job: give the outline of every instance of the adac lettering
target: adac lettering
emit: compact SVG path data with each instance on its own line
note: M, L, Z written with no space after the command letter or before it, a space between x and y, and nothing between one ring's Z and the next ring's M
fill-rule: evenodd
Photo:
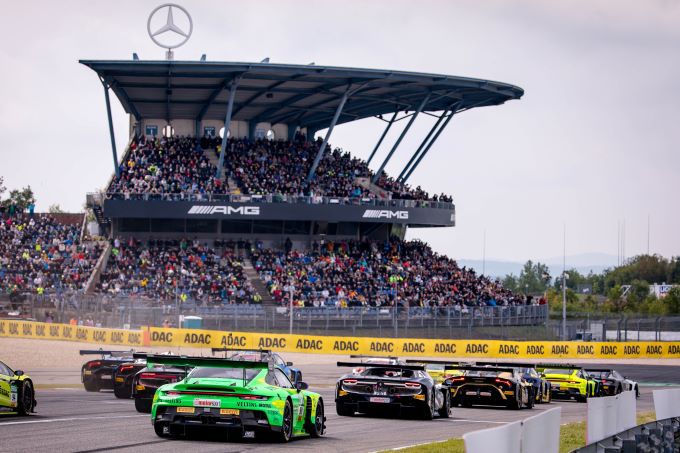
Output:
M160 332L154 331L153 333L152 331L151 340L154 342L172 343L173 333L171 332Z
M498 353L500 354L515 355L519 355L519 346L517 345L513 345L501 344L498 349Z
M106 342L106 332L99 330L95 330L93 333L93 340L97 342L102 342L102 343Z
M435 346L434 352L436 353L449 354L455 354L456 352L456 344L450 343L436 343Z
M618 350L617 346L603 345L600 349L600 354L603 355L616 355Z
M371 352L386 352L390 353L394 352L394 344L389 342L385 342L373 341L375 342L371 342L370 349Z
M54 326L49 326L49 336L52 337L59 337L60 335L60 327L57 325L52 325Z
M141 339L141 335L138 333L128 333L128 344L140 344L142 343Z
M44 325L38 324L36 327L35 332L36 336L38 336L42 337L46 336L46 330Z
M230 347L236 346L241 347L246 347L246 336L237 336L230 333L227 335L223 335L220 342L221 346Z
M668 345L668 348L667 353L670 355L680 355L680 346L675 344L670 344L672 345Z
M471 343L466 346L466 351L464 351L468 354L488 354L489 350L488 344L477 344Z
M19 335L19 328L18 323L14 322L10 322L9 325L9 331L10 335Z
M354 341L336 340L333 345L333 351L345 351L358 352L359 348L359 341Z
M580 355L593 355L594 353L594 346L592 345L577 345L577 354Z
M76 331L76 339L81 340L87 340L87 330L83 328L78 328Z
M624 345L624 355L640 355L640 346L638 345Z
M23 335L30 336L34 335L33 334L33 328L32 324L28 323L22 323L22 329Z
M319 351L323 349L323 340L298 339L296 346L297 349L310 350L314 350Z
M425 351L425 347L424 343L419 343L405 342L402 347L402 353L418 353L423 354Z
M553 345L551 348L551 353L554 355L568 355L569 353L569 346L567 345Z
M211 334L203 334L187 333L184 338L184 344L211 344Z
M68 326L64 326L63 329L63 337L66 338L72 338L73 334L73 328Z
M0 335L4 335L6 333L5 330L5 323L0 321Z
M662 346L656 345L648 345L646 349L646 354L649 355L662 355Z
M544 355L545 353L545 349L543 345L527 345L526 348L526 354L529 355Z
M286 338L275 337L273 338L260 338L258 342L258 349L281 348L286 348Z
M111 332L111 341L114 343L123 343L124 341L124 334L121 332Z

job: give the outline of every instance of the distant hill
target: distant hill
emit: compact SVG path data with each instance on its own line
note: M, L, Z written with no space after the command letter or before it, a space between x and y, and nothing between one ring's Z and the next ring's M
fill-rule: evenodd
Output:
M591 271L595 273L601 273L606 269L616 266L618 257L610 255L598 253L589 253L566 256L566 265L567 269L575 269L583 274L587 274ZM509 274L519 275L525 262L519 262L496 260L486 260L485 265L483 264L482 260L460 259L456 261L462 266L475 269L478 273L482 273L483 266L484 267L486 275L493 277L503 277ZM559 275L562 271L562 257L542 259L531 259L535 262L537 261L549 265L551 276Z

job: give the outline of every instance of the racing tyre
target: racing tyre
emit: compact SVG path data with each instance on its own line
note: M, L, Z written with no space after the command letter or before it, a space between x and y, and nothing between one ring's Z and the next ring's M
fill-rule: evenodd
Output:
M534 406L535 402L535 398L533 394L533 388L531 388L527 391L529 392L527 400L526 408L528 409L532 409Z
M149 400L147 400L139 398L135 398L135 408L138 412L143 413L150 413L151 411L152 402Z
M294 422L292 406L290 400L286 400L283 413L283 418L282 423L281 430L276 436L278 441L284 443L288 442L291 438L293 433L293 424Z
M153 426L154 426L154 430L157 436L159 437L166 438L170 437L169 430L169 428L166 423L155 422Z
M451 409L450 404L450 399L448 390L442 392L443 396L443 403L442 407L438 410L438 413L439 417L444 418L449 418Z
M345 404L341 402L337 402L336 405L336 411L337 415L342 416L353 416L355 413L354 409L349 408L345 406Z
M323 436L325 429L325 416L324 409L323 400L319 399L316 410L316 416L314 420L308 419L309 433L312 438L317 438ZM311 412L308 411L309 417L311 417Z
M131 390L124 387L118 386L114 386L114 394L116 398L123 399L129 399L131 396Z
M84 382L84 387L87 392L99 392L100 389L99 388L96 384L97 383L88 382Z
M640 397L639 387L636 385L634 390L635 392L635 397L638 398Z
M576 401L582 403L587 403L588 397L588 395L582 396L584 395L577 395L575 398Z
M21 415L28 415L33 411L35 404L35 396L33 386L31 381L18 382L22 385L21 386L17 408L17 412Z
M431 420L435 417L433 415L434 409L433 411L434 399L434 394L433 396L429 401L427 405L421 409L421 411L420 418L424 420Z
M522 409L523 405L522 400L522 392L521 389L519 393L515 395L515 399L514 401L509 403L509 406L511 409L518 410Z

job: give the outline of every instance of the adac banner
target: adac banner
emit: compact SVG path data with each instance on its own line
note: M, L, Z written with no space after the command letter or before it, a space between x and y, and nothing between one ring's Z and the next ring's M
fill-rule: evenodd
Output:
M144 338L143 331L137 330L112 329L62 324L14 320L0 320L0 337L14 337L40 339L75 341L108 345L144 346Z
M149 332L150 346L186 347L270 349L279 351L332 354L356 354L392 356L419 356L449 358L509 358L536 359L569 358L575 359L586 358L611 359L634 358L680 358L680 342L540 342L481 340L386 339L359 337L318 336L217 331L150 327Z

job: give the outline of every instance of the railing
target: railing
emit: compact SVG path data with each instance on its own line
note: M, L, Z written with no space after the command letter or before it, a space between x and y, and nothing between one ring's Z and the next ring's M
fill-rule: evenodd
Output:
M149 201L153 200L168 201L213 202L248 203L289 203L312 204L347 205L374 206L392 208L423 208L454 209L455 205L451 202L430 201L426 200L392 199L386 199L355 197L302 196L296 195L273 194L257 195L209 194L165 193L161 194L128 192L108 192L105 198L116 200L134 200ZM95 200L97 194L88 194L88 199Z

